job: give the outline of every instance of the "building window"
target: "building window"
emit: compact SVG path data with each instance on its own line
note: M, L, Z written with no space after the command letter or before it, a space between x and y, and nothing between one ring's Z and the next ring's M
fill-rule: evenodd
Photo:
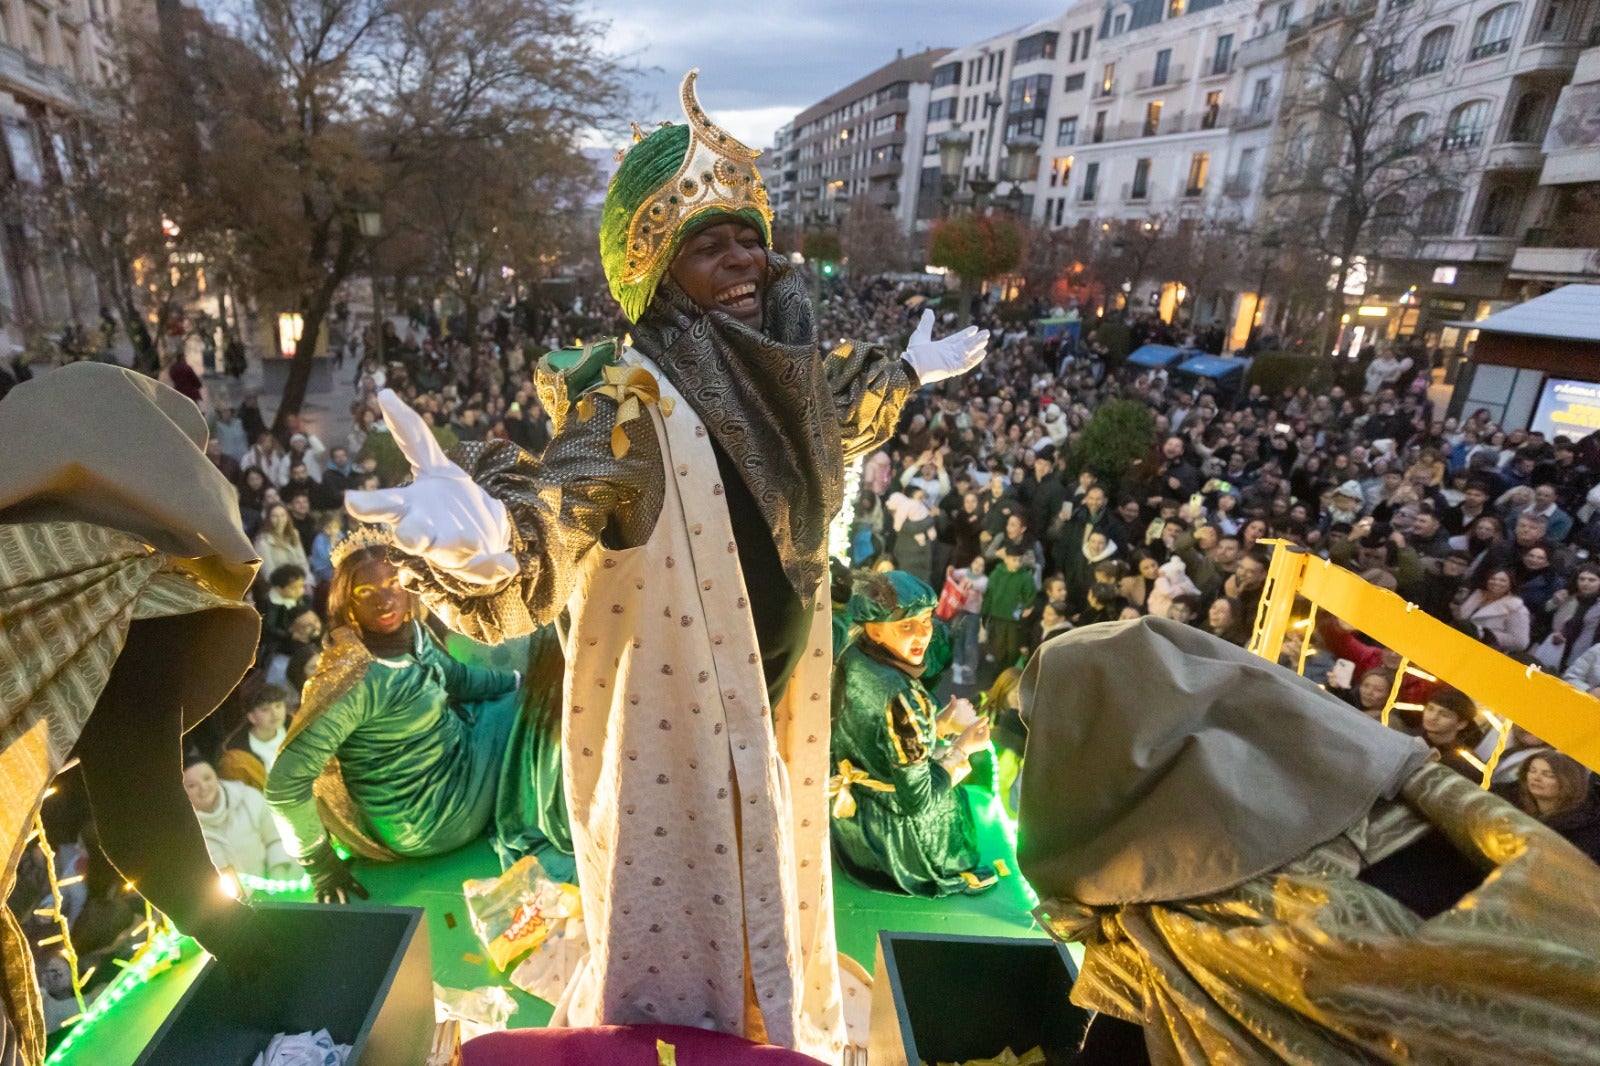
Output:
M1102 76L1099 86L1099 95L1108 96L1112 94L1115 86L1116 63L1106 63L1103 68Z
M1451 113L1443 139L1442 147L1447 150L1457 150L1475 148L1481 144L1489 120L1490 106L1489 101L1479 100L1461 105Z
M1222 90L1214 90L1206 94L1205 103L1201 118L1201 128L1207 130L1216 129L1220 123L1221 116L1222 96Z
M1152 101L1147 104L1142 132L1143 137L1155 136L1158 132L1163 105L1162 101Z
M1076 63L1078 59L1079 39L1080 35L1079 31L1072 31L1069 40L1069 63Z
M954 120L956 113L957 100L954 96L930 102L928 110L928 121Z
M1051 166L1050 186L1055 187L1065 188L1068 184L1074 160L1073 156L1062 156L1053 159Z
M987 71L984 77L984 81L986 82L995 80L997 72L997 62L999 58L999 53L991 53L988 58Z
M1233 34L1229 33L1220 35L1217 40L1210 70L1211 75L1221 75L1227 73L1231 63L1234 38Z
M1513 230L1520 205L1520 196L1517 190L1509 186L1497 186L1486 195L1477 233L1482 236L1500 237L1509 235Z
M1505 4L1481 16L1476 24L1468 57L1469 61L1490 57L1509 51L1515 29L1519 8L1517 4Z
M1271 88L1270 78L1261 78L1254 83L1250 108L1252 115L1261 115L1266 112L1270 98Z
M1238 159L1235 180L1247 186L1252 182L1254 165L1257 149L1252 147L1242 149Z
M1292 4L1283 4L1278 7L1277 12L1275 30L1284 30L1289 24L1292 17Z
M1415 112L1405 117L1399 124L1396 131L1396 145L1403 150L1413 150L1420 146L1427 134L1430 116L1424 112Z
M1540 143L1543 138L1548 110L1548 97L1542 92L1534 91L1525 93L1518 100L1509 125L1506 139L1511 142L1524 143Z
M1126 27L1126 13L1119 13L1114 16L1111 32L1113 36L1122 34Z
M1171 49L1161 49L1156 56L1151 81L1151 86L1161 86L1167 84L1170 74Z
M1151 162L1150 158L1140 158L1136 160L1133 179L1130 187L1129 200L1147 200L1149 193L1149 181Z
M1420 77L1442 70L1447 60L1452 41L1453 31L1452 27L1441 27L1430 32L1424 37L1420 45L1416 67L1416 76Z
M1055 59L1059 34L1054 32L1042 32L1018 41L1012 66L1040 59Z
M1048 74L1041 74L1012 80L1009 89L1007 104L1008 111L1015 112L1046 107L1052 84L1052 76Z
M1064 92L1069 92L1081 90L1085 84L1085 76L1082 72L1070 75L1064 77L1062 88Z
M933 89L957 85L961 77L961 65L959 61L954 63L949 63L935 69L932 74L931 85Z
M1190 197L1199 196L1203 193L1205 186L1209 164L1209 154L1202 152L1193 154L1189 170L1185 194Z
M1454 233L1462 197L1460 192L1453 190L1442 190L1431 194L1424 200L1419 215L1418 232L1422 235L1446 236Z
M1057 146L1071 146L1075 144L1077 127L1077 116L1062 117L1058 122Z
M1181 17L1184 11L1184 0L1168 0L1167 18L1170 19Z
M1097 188L1100 164L1096 162L1089 162L1084 169L1084 183L1081 195L1081 201L1087 203L1094 202L1097 198Z
M1406 214L1407 205L1404 196L1398 193L1392 193L1382 198L1376 203L1369 225L1369 232L1372 237L1379 238L1393 237L1399 234Z
M1103 110L1096 112L1092 134L1092 143L1101 143L1105 140L1106 122L1108 112Z

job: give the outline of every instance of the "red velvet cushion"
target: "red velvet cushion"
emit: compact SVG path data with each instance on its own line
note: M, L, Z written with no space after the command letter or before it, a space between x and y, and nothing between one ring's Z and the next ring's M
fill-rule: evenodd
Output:
M821 1066L816 1059L786 1049L753 1043L733 1035L689 1027L669 1025L638 1025L571 1029L522 1029L487 1034L462 1044L462 1066L658 1066L657 1039L675 1045L677 1066Z

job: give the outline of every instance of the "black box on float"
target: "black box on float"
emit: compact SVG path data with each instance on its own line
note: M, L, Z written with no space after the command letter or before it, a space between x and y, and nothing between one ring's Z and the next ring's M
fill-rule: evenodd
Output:
M1064 947L1050 940L960 936L881 931L878 940L867 1066L918 1066L922 1063L957 1062L996 1056L1007 1046L1020 1055L1035 1047L1043 1048L1050 1066L1074 1063L1090 1014L1068 1002L1078 970Z
M256 973L242 978L211 958L141 1054L134 1066L250 1066L275 1034L327 1030L337 1043L353 1045L348 1066L423 1066L435 1035L431 958L423 909L404 907L351 907L297 903L261 903L252 905L271 950Z

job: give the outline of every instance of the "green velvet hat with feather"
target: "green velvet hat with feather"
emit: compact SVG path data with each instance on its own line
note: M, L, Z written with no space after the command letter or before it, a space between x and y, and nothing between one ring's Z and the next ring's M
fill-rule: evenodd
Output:
M602 212L600 239L601 259L611 291L630 321L637 321L644 312L683 241L708 225L734 220L754 226L770 246L770 210L767 193L754 162L759 154L713 124L700 106L694 90L698 71L692 70L683 78L680 93L686 124L665 124L646 136L635 126L636 144L628 150L608 188Z

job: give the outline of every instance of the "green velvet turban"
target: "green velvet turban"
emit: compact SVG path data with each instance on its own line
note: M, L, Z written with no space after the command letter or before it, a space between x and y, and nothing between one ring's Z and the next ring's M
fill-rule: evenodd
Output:
M902 620L933 608L937 605L937 597L931 587L911 574L895 570L884 573L863 573L858 575L854 591L847 608L849 619L855 625Z

